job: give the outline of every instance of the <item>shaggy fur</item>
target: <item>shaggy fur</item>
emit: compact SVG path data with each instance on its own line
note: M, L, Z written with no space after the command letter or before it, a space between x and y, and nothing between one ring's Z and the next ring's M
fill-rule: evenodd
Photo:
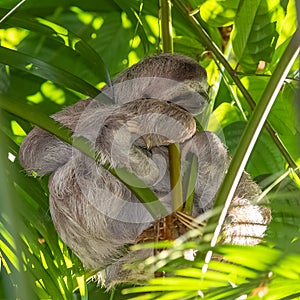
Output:
M176 142L180 143L182 158L182 172L185 173L189 153L194 153L198 159L198 175L195 188L194 217L212 207L215 196L222 181L230 159L224 146L216 135L210 132L197 133L193 115L205 112L207 108L206 83L206 73L193 59L177 54L165 54L147 58L118 75L113 82L112 87L105 87L102 92L114 100L115 105L105 105L94 99L81 101L53 115L54 119L74 131L74 136L83 136L90 140L100 155L102 163L108 163L114 168L125 168L139 177L157 194L168 212L172 213L169 180L167 145ZM144 250L137 254L128 251L126 246L133 243L142 232L149 227L154 220L137 198L118 180L98 164L78 151L42 129L35 127L24 140L21 146L19 159L23 167L30 173L34 171L40 176L51 173L49 183L51 215L57 231L62 239L79 257L86 268L98 270L105 269L106 274L105 283L110 286L118 282L135 281L148 278L149 274L142 272L126 271L122 269L123 264L132 262L137 256L144 257L151 255L151 250ZM239 185L224 227L224 242L248 245L256 244L263 235L270 218L269 209L252 204L253 199L262 192L245 172Z

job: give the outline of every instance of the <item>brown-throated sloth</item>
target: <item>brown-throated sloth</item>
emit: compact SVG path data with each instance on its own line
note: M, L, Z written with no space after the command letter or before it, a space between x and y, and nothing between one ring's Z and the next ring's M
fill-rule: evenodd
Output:
M193 60L180 54L163 54L148 57L116 76L112 85L104 88L101 93L114 100L114 105L106 105L95 99L83 100L51 116L56 120L73 131L75 136L83 136L91 141L95 149L99 152L102 164L107 163L114 168L125 168L139 177L154 191L168 212L172 213L172 207L170 194L167 146L171 143L180 142L182 174L186 173L187 157L191 152L198 157L198 173L195 189L193 214L196 216L211 208L217 191L222 181L230 159L223 144L215 134L207 131L197 132L193 115L204 114L208 105L206 91L206 72ZM21 145L19 159L22 165L29 173L33 171L42 176L49 173L50 209L54 224L61 238L80 258L86 268L100 270L105 268L106 275L105 282L109 285L119 282L143 279L143 274L134 274L134 271L122 271L122 265L134 259L136 254L128 251L126 245L134 243L141 233L150 226L154 219L128 188L105 169L77 150L36 126L28 135ZM269 209L250 203L261 191L245 172L237 189L224 229L224 242L249 245L256 244L263 235L270 218ZM140 258L152 255L151 250L144 250L139 253Z

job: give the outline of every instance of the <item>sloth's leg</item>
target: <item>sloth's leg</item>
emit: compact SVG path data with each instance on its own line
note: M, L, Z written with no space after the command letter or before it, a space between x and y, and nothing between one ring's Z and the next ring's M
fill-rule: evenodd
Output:
M72 147L58 138L44 130L36 126L25 138L20 146L19 157L20 163L28 173L36 172L38 176L42 176L51 173L68 161L72 154ZM65 108L65 109L53 115L52 118L70 129L74 130L82 112L90 103L90 99L86 100L80 101L73 105Z
M260 188L250 177L246 172L244 172L237 188L227 215L223 228L222 241L226 243L231 243L243 245L253 245L258 243L263 236L267 225L271 219L270 209L265 206L260 206L255 203L256 198L261 192ZM183 146L183 156L190 152L194 153L197 157L198 161L198 175L195 188L195 198L194 215L200 214L212 207L217 192L221 184L228 166L230 162L230 158L227 153L226 149L218 137L214 134L210 132L202 132L197 134Z
M19 159L20 163L26 171L30 174L36 172L38 176L42 176L50 173L54 171L61 166L65 164L68 160L72 153L72 147L46 131L36 126L26 137L20 147L19 155Z

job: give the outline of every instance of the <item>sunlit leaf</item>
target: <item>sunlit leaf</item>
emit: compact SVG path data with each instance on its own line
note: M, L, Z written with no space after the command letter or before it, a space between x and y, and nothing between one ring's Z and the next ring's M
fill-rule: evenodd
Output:
M25 134L29 132L33 124L56 128L47 116L85 97L98 95L98 90L116 74L145 55L159 52L161 48L160 11L157 1L140 1L130 2L123 0L84 1L28 0L0 25L0 99L2 108L0 122L0 258L0 299L122 299L211 299L256 299L262 295L265 299L296 299L300 297L299 275L300 231L299 188L294 177L288 176L275 185L267 195L272 209L273 218L262 245L254 247L243 247L220 245L214 249L212 259L209 263L204 259L210 248L209 235L202 236L199 232L189 232L178 240L155 244L135 246L141 248L152 247L166 250L151 258L144 260L145 268L166 273L166 278L155 278L144 286L127 287L122 295L122 286L108 292L89 279L95 272L84 271L80 261L57 236L49 211L47 183L48 178L40 179L26 176L17 161L18 148ZM212 55L206 42L200 39L191 19L195 18L208 33L208 40L222 51L224 45L217 26L233 25L234 31L229 40L225 55L228 62L239 71L247 72L247 76L242 77L242 82L254 100L258 100L297 27L295 1L264 0L248 1L198 0L184 1L173 1L173 22L175 51L191 56L201 62L208 72L209 83L215 88L215 120L211 121L209 129L217 132L226 144L230 153L235 151L237 143L252 112L245 100L245 95L237 91L233 78L240 78L240 73L232 74ZM295 62L268 119L279 135L288 151L295 160L299 160L299 125L296 114L296 83L298 79L298 66ZM262 175L257 179L266 187L275 182L285 171L285 162L277 147L267 133L263 132L247 167L252 176ZM17 0L1 0L0 18L21 1ZM139 196L147 201L155 199L155 195L141 189ZM264 69L255 74L260 59L267 62ZM198 253L187 261L185 254L186 250ZM179 2L188 8L185 16L178 8ZM66 132L61 134L61 138L69 138ZM124 169L123 177L128 175ZM211 230L217 225L212 223Z
M55 82L73 89L84 94L94 97L99 94L99 90L95 88L83 80L77 77L72 74L65 71L57 68L40 60L34 58L22 53L18 52L2 47L0 47L0 62L9 64L9 65L24 71L38 76L51 81Z

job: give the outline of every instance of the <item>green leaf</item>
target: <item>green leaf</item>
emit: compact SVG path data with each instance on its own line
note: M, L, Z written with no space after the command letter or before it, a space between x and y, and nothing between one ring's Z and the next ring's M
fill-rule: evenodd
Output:
M200 14L202 19L210 25L212 26L219 27L224 27L229 25L233 23L236 16L237 11L239 4L240 1L234 0L225 1L217 0L208 0L203 3L200 7Z
M230 124L235 122L244 121L244 120L239 111L237 107L229 103L225 102L224 102L218 106L214 111L210 118L208 126L208 130L213 131L211 132L216 132L220 131ZM225 138L225 144L227 144L226 141L226 135Z
M149 43L148 38L146 33L139 15L138 12L133 9L129 6L128 7L128 2L123 0L114 0L114 1L120 8L122 10L126 13L128 17L135 26L135 33L137 33L141 39L144 48L144 52L147 53L149 52Z
M268 133L264 130L260 136L251 155L251 158L247 165L246 170L251 174L253 178L263 174L272 174L277 172L283 169L284 165L284 161L279 150L273 146L273 142ZM231 155L234 155L235 151L238 151L237 147L246 125L245 122L234 122L227 126L223 130L225 142L228 148Z
M235 55L237 56L238 62L246 72L254 72L257 68L259 61L263 61L270 62L272 58L278 37L278 33L276 30L276 22L281 21L284 16L280 15L278 12L281 8L279 0L274 1L266 0L257 0L253 1L241 1L237 13L234 29L232 35L233 47Z
M197 59L197 56L199 52L199 50L204 49L203 45L193 38L185 36L177 36L173 38L174 48L174 52L179 53L183 53L189 56Z
M98 53L84 40L79 37L66 28L42 18L35 20L23 14L16 13L4 22L4 28L18 27L30 30L31 34L19 43L18 50L26 54L30 54L35 53L36 57L46 62L50 62L68 71L73 70L73 72L78 68L84 69L83 66L88 69L87 74L90 76L92 72L100 82L100 80L108 81L108 72L102 59ZM53 48L56 49L54 56L53 52ZM4 13L2 9L0 12Z
M99 94L99 90L95 88L83 80L66 71L57 68L49 64L25 54L12 50L0 46L0 62L7 64L11 66L51 81L70 88L74 90L89 96L94 97Z
M293 157L299 157L300 152L298 145L297 140L299 136L299 124L297 116L293 113L297 105L297 94L296 83L288 81L285 82L280 91L268 118L268 120L272 126L276 131L287 147ZM246 76L241 79L241 81L247 89L255 101L258 102L261 96L263 91L267 84L269 79L268 77ZM244 109L250 114L250 109L243 96L239 92L238 95Z
M144 56L143 45L147 42L151 53L159 52L158 6L156 1L129 2L118 0L119 6L112 0L88 1L32 0L26 2L1 25L0 36L2 46L8 45L15 50L9 62L0 55L4 62L0 70L0 82L1 96L0 102L3 108L13 98L19 102L11 102L15 113L34 123L40 122L55 129L57 124L48 123L45 117L83 97L77 93L94 93L94 86L107 77L103 61L112 74L116 74L130 63ZM146 285L140 294L131 295L137 299L200 299L219 299L258 298L257 292L267 288L264 299L299 298L299 215L299 189L296 184L290 186L291 178L286 178L267 195L271 203L274 218L267 233L267 240L270 244L249 248L239 247L229 250L230 246L215 249L218 256L227 253L233 259L231 265L223 260L214 260L209 263L207 273L203 276L204 258L210 246L208 238L190 233L176 241L162 244L168 251L146 263L158 271L161 266L170 279L153 281L156 291ZM273 73L296 28L296 16L295 1L262 0L256 12L245 9L244 5L251 5L255 10L257 2L245 1L197 0L187 1L175 0L173 10L173 22L176 51L190 55L205 65L214 58L203 52L207 46L216 56L220 70L225 66L225 72L207 67L211 85L215 83L219 91L216 101L218 119L223 127L230 149L234 148L242 129L238 122L244 113L231 102L239 98L247 118L252 113L243 101L246 93L235 95L238 75L230 71L229 64L240 63L242 70L253 73L259 60L271 61L265 70L264 76L249 77L242 81L255 100L261 98L261 93L269 79L269 72ZM11 127L12 122L17 122L27 133L32 125L4 111L0 119L0 171L1 208L0 223L1 255L13 272L7 276L3 263L0 278L0 298L49 299L80 299L77 278L81 277L81 290L85 289L82 274L87 278L92 274L84 272L79 261L59 239L51 221L48 208L47 179L28 178L17 163L7 160L8 151L16 156L21 138L15 135ZM289 80L282 88L269 119L295 160L300 157L297 141L300 132L296 115L295 84L291 80L297 76L298 66L295 62L289 75ZM285 167L278 159L273 142L263 132L257 156L254 152L247 168L253 168L254 175L272 172L272 178L266 178L272 182L281 175L274 174L276 168L281 174ZM232 24L245 35L232 36L235 53L230 53L227 60L215 45L222 46L217 26ZM88 283L88 299L128 299L128 295L121 295L120 288L109 293L92 283ZM42 74L33 74L24 69L24 61L29 68L33 58L44 63ZM1 17L20 0L2 0L1 5ZM184 250L198 249L195 261L185 261ZM31 103L27 106L20 104L29 100L28 96L40 97L41 103ZM58 83L45 93L44 86L48 79ZM18 262L26 269L26 273L16 271L13 262ZM204 19L188 14L198 7ZM195 280L204 285L202 290L190 288ZM226 83L216 84L220 74L226 75ZM64 102L59 102L58 90L65 92ZM141 43L133 47L132 40L139 35ZM202 26L209 32L209 36L203 35ZM27 108L31 105L36 109L36 114ZM73 76L67 78L62 71L66 71ZM238 8L242 17L237 21ZM19 61L18 70L12 66ZM200 26L194 23L194 19L199 21ZM74 77L81 80L75 84ZM212 230L218 224L212 223ZM137 21L140 26L136 32Z

